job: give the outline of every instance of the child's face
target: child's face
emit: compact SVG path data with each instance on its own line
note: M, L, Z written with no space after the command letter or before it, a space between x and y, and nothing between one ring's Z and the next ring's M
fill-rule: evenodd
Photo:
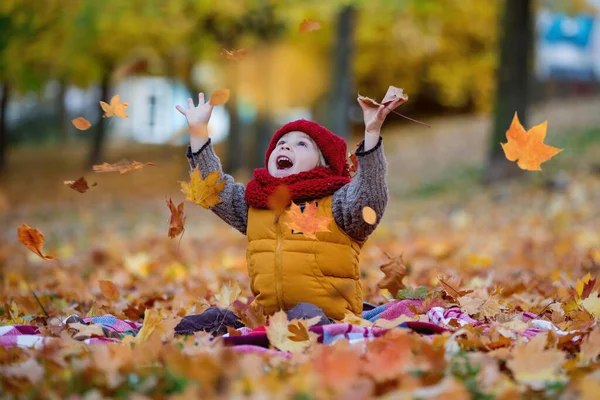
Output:
M268 162L268 170L271 175L278 178L286 177L290 175L311 170L319 164L319 150L309 136L303 132L299 131L292 131L282 136L270 156Z

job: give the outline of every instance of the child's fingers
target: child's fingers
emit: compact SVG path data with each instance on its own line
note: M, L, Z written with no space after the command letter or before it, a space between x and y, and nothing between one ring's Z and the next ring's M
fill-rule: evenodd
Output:
M359 98L357 98L357 100L359 104L360 105L362 110L364 111L370 107L364 102L365 101Z
M188 107L191 109L195 107L192 98L188 98Z
M179 112L185 116L185 111L180 105L176 105L176 108Z
M202 92L200 92L198 96L199 100L199 106L204 104L205 102L204 97L204 93Z

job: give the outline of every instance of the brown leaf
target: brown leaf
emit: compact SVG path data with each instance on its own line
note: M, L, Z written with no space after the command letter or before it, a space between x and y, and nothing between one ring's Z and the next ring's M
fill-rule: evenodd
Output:
M82 117L78 117L72 120L72 124L79 130L86 130L90 128L92 126L90 122L86 119Z
M355 153L349 155L350 162L351 164L349 168L349 172L354 173L356 173L358 169L358 159Z
M247 54L247 50L245 49L232 50L222 49L220 55L224 57L229 60L235 61L239 61L245 58Z
M119 292L117 288L114 284L114 283L108 280L100 280L99 282L99 286L102 293L107 299L112 300L117 300L119 297Z
M174 238L180 234L184 231L184 226L186 219L184 215L184 202L181 202L176 208L170 197L167 201L167 205L169 208L171 213L170 220L168 235L170 238Z
M407 101L408 100L408 96L407 95L403 93L403 89L402 88L398 88L394 86L389 86L388 90L385 95L381 102L381 104L386 105L386 106L390 103L397 100L401 99L403 101L402 102L398 104L398 106Z
M21 224L18 229L18 240L33 252L45 260L52 260L56 258L44 255L41 250L45 242L45 238L43 234L37 229L29 227L27 224Z
M451 286L449 282L444 281L443 279L439 278L439 285L449 297L456 301L459 298L467 294L472 292L472 290L466 290L460 291Z
M380 270L386 275L377 283L377 287L381 289L387 289L391 294L395 298L399 290L403 289L405 285L402 281L409 272L403 262L402 255L393 258L388 256L389 260L384 264L380 266Z
M85 178L83 176L81 177L75 181L64 181L64 184L77 191L81 193L83 193L87 192L90 188ZM91 185L92 187L97 186L97 182L95 182Z
M305 19L300 23L299 28L299 32L301 33L305 33L321 29L321 26L319 22L311 19Z
M135 170L141 169L147 166L156 166L153 162L143 163L135 161L122 160L116 163L110 164L105 162L102 164L93 166L93 170L98 173L113 172L119 172L122 174Z
M254 329L258 327L266 325L267 321L262 305L255 301L253 301L243 311L235 302L233 305L235 311L238 316L244 325L249 328Z

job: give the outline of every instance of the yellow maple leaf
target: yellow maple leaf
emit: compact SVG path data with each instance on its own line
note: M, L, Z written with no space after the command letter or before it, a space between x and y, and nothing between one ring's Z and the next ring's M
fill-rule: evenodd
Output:
M182 192L186 195L186 199L207 209L221 203L222 201L219 197L219 193L225 188L226 181L216 182L221 179L220 171L214 171L207 175L205 179L203 179L197 166L190 174L190 182L181 182Z
M540 333L526 344L516 345L512 352L512 357L507 363L508 368L512 371L516 380L536 390L542 389L548 384L564 380L565 376L561 373L561 368L566 358L566 354L563 352L554 348L545 349L548 335Z
M342 321L340 322L346 323L357 326L364 327L369 327L373 326L373 323L356 315L352 312L346 311L346 312Z
M267 336L271 345L283 351L294 352L301 352L317 341L318 337L316 333L309 331L309 328L319 322L320 316L305 320L293 320L289 323L285 311L278 311L269 318L269 325L265 327Z
M583 300L581 302L585 309L597 318L600 318L600 299L598 291L594 291L594 292L590 294L590 296Z
M507 159L511 161L516 161L520 168L526 170L541 170L540 164L550 159L564 149L554 148L543 143L546 135L547 125L547 121L535 126L527 131L520 123L516 112L513 120L506 134L507 139L507 143L501 143Z
M241 289L236 281L232 284L222 285L221 289L220 289L219 293L215 294L214 297L216 301L217 306L221 308L227 308L237 300L241 294Z
M309 238L317 240L316 233L321 232L331 232L327 227L331 222L333 218L325 216L316 216L318 209L317 205L313 202L311 203L306 203L303 213L299 206L293 203L287 213L291 221L284 223L290 228L297 232L301 232Z
M111 98L109 105L105 102L101 101L100 102L101 107L105 113L103 116L105 118L116 116L122 118L128 118L128 116L125 112L128 106L128 102L121 103L120 96L117 94Z
M586 366L590 365L596 361L600 355L600 327L596 326L582 342L580 349L580 352L578 356L580 366Z
M144 318L142 327L136 336L134 340L138 343L142 343L148 340L151 335L153 334L157 327L162 321L162 318L158 310L154 309L146 309L144 313Z
M498 314L503 308L500 302L500 296L495 294L489 295L484 292L479 292L475 293L471 293L461 297L458 300L462 310L470 315L478 315L482 317L491 318Z

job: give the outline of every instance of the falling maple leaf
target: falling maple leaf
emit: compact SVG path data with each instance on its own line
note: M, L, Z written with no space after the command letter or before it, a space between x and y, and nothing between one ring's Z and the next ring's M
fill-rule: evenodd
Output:
M185 230L184 225L186 220L186 216L184 216L184 202L181 202L176 208L170 197L166 202L169 209L171 213L169 229L168 233L168 237L174 238L180 234Z
M207 209L212 208L223 201L219 198L219 193L224 189L226 182L224 181L217 183L221 178L221 175L219 171L214 171L207 175L205 179L203 179L197 166L190 174L190 182L180 182L182 188L182 192L186 195L186 199Z
M299 28L299 32L301 33L305 33L321 29L321 26L319 22L311 19L305 19L300 23Z
M157 165L151 162L143 163L136 161L130 161L125 159L113 164L105 162L102 164L93 166L93 170L98 173L115 172L119 172L122 174L132 171L141 169L147 166L155 166Z
M370 207L367 206L363 207L362 212L363 220L367 223L371 225L374 225L377 221L377 217L376 212Z
M301 352L317 341L318 337L316 333L308 331L310 327L316 324L320 321L321 317L317 316L310 319L288 321L285 311L278 311L269 318L269 324L265 327L267 336L271 345L282 351L297 352Z
M87 192L90 188L85 178L83 176L81 177L75 181L64 181L64 184L77 191L81 193L83 193ZM92 187L97 186L97 182L95 182L90 186Z
M100 102L101 107L105 113L102 118L105 118L116 116L122 118L128 118L128 116L125 112L128 106L128 102L121 103L120 96L117 94L111 98L109 105L105 102L101 101Z
M306 237L317 240L316 233L321 232L331 232L327 227L333 220L333 218L325 216L316 216L318 208L315 202L311 203L307 203L306 202L303 213L301 207L293 203L287 213L287 214L292 221L284 223L290 228L299 233L299 232L303 233Z
M513 120L506 134L507 143L500 143L509 161L516 161L519 167L524 170L541 171L541 163L549 160L554 156L563 150L549 146L543 143L546 135L547 125L547 121L535 126L527 131L520 123L516 112Z
M291 196L288 187L285 185L279 185L273 193L269 196L268 201L268 207L275 212L276 217L274 221L276 224L280 216L287 208L291 202Z
M210 96L209 103L210 105L217 106L225 104L229 100L230 96L230 90L228 89L221 89L212 93L211 98Z
M43 233L37 229L29 227L27 224L21 224L18 229L18 240L33 252L45 260L54 260L55 258L51 256L44 255L41 250L44 244L45 240Z
M76 118L75 118L71 121L75 128L83 131L89 129L92 125L88 120L82 117L78 117Z
M507 367L513 372L515 378L518 382L523 383L535 390L541 390L547 385L565 380L564 376L561 372L562 365L566 358L566 354L559 350L553 348L545 349L548 335L540 333L525 344L517 345L511 353L512 357L507 363Z
M247 54L247 49L229 50L223 48L220 54L222 56L229 60L235 61L239 61L245 58Z
M379 289L387 289L393 297L396 297L399 290L403 289L405 285L402 281L408 273L408 271L403 261L402 255L395 257L389 257L387 262L380 266L380 270L386 275L376 284Z
M108 280L100 280L99 282L99 286L102 293L107 299L112 300L117 300L119 297L119 292L114 283Z
M216 294L214 296L216 304L219 308L228 308L238 299L241 294L241 289L236 281L232 284L230 283L226 285L222 285L220 291Z

